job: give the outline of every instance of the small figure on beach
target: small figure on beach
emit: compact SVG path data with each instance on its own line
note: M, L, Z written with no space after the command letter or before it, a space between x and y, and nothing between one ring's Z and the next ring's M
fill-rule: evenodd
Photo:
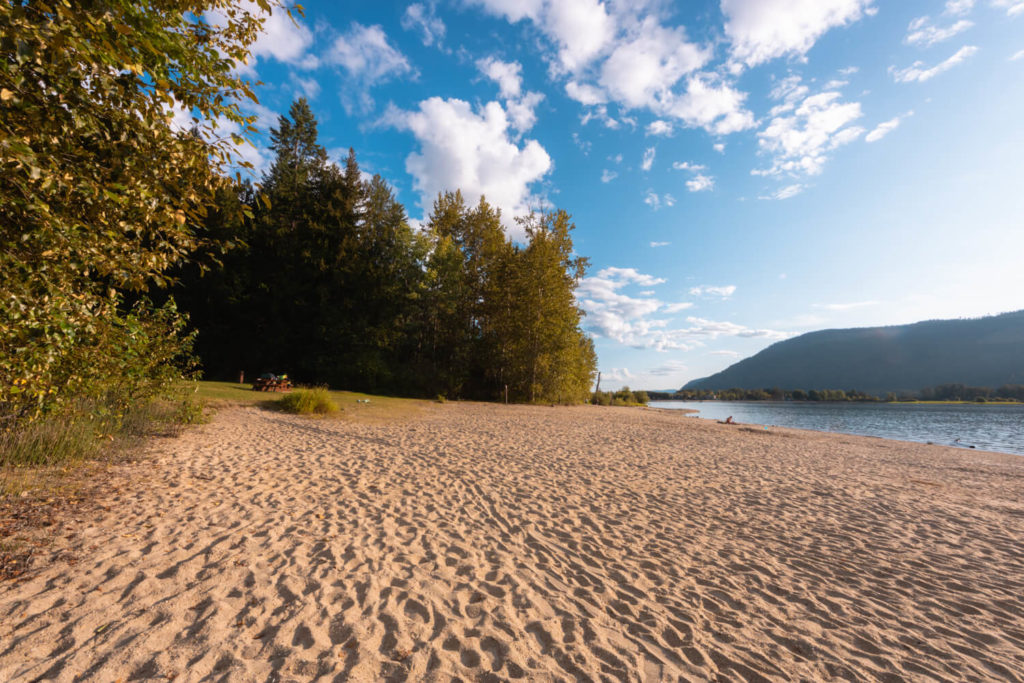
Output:
M728 416L725 421L725 424L734 424L732 416Z

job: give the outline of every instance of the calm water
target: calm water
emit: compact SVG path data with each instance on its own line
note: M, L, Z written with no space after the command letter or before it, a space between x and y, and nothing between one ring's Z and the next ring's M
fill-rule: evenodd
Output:
M819 431L837 432L919 442L931 442L944 445L973 445L979 449L1024 455L1024 405L993 406L848 403L700 402L672 401L654 401L649 404L658 408L699 410L695 417L723 420L731 415L736 422L761 425L773 425Z

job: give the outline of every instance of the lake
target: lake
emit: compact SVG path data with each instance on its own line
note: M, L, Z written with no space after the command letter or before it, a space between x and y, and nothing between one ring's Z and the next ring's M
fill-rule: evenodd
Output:
M1024 455L1024 405L946 405L924 404L780 402L731 402L651 401L650 407L698 410L696 417L723 420L730 416L737 422L761 425L772 425L818 431L835 432L954 446L974 446L978 449Z

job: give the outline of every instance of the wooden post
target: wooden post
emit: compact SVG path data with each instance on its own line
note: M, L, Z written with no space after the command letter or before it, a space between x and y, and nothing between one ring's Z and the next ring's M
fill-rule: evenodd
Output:
M239 378L238 383L240 384L244 384L244 370L241 370L239 374Z
M508 384L504 385L505 393L505 403L507 406L508 402Z

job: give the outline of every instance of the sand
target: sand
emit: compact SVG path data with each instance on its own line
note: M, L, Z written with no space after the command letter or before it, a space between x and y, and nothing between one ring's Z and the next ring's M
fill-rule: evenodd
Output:
M147 456L114 472L110 497L57 527L51 553L22 582L0 584L0 680L375 681L1024 680L1024 458L858 437L723 425L662 411L590 407L558 408L447 403L395 421L302 418L241 406L222 410L211 423L155 444Z

